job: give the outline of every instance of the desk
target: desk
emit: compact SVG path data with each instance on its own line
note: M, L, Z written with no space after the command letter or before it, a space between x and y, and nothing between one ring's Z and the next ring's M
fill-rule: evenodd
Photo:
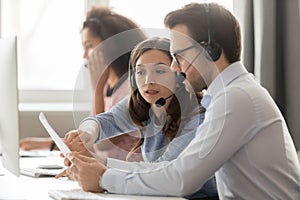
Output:
M66 190L71 189L76 189L80 187L77 182L66 179L56 179L51 177L39 178L34 178L26 176L21 175L20 177L16 177L4 169L5 175L0 177L0 200L6 199L12 200L10 199L18 200L23 199L30 200L48 200L53 199L48 196L48 189L62 189ZM122 199L131 200L129 199L158 200L182 200L185 198L175 197L160 197L138 196L127 195L107 194L102 194L104 198ZM26 166L26 167L39 165L40 164L44 164L48 160L49 162L49 157L44 157L42 158L21 158L20 163L21 163L21 167ZM51 162L58 161L61 165L62 159L58 157L50 158Z

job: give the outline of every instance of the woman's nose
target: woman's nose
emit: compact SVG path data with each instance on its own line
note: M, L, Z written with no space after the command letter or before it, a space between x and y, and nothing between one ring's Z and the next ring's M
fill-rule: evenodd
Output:
M150 84L155 83L155 76L150 74L148 75L147 75L145 80L145 84Z

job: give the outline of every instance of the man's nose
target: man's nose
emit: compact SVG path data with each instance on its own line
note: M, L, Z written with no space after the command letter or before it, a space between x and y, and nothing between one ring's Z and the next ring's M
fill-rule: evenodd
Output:
M181 72L181 68L179 64L178 64L173 60L170 67L171 71L177 72Z
M83 58L86 59L88 58L88 51L84 50L83 54Z

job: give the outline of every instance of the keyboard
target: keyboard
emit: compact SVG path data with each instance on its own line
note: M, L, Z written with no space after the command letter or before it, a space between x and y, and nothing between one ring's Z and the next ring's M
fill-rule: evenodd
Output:
M21 174L24 175L37 178L40 177L53 177L60 173L61 171L62 173L62 169L48 169L32 168L22 168L20 171Z
M105 198L101 197L100 194L88 192L84 192L83 190L79 189L74 189L70 190L49 190L48 192L49 196L56 200L93 200L105 200Z
M51 152L48 150L27 150L29 151L21 149L19 151L20 157L47 157L53 154L51 153L53 152Z

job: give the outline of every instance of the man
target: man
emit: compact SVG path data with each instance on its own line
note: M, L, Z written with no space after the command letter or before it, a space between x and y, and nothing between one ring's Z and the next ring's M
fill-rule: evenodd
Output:
M284 119L276 105L268 93L245 68L240 61L241 47L240 27L236 19L228 10L217 4L191 4L166 15L165 24L172 32L171 37L171 50L173 54L172 69L182 72L186 79L186 84L191 84L196 92L208 89L202 103L206 108L205 121L198 127L196 136L177 159L169 162L153 163L128 163L119 160L119 167L107 168L93 159L73 153L71 170L77 180L84 190L100 192L104 189L111 193L183 196L191 194L198 190L205 182L209 178L215 174L220 199L300 199L300 168L295 148Z

